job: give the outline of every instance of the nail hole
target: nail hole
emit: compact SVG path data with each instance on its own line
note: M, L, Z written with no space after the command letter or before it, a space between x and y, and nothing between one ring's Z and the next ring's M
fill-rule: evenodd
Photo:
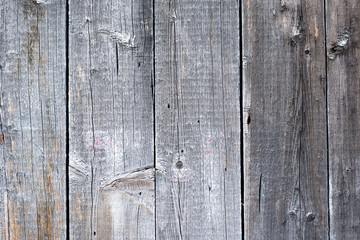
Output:
M311 213L308 213L306 217L306 221L309 222L313 221L314 219L315 221L315 214Z
M306 49L305 52L305 54L308 54L306 55L310 54L310 50Z
M292 211L289 212L289 215L291 218L295 218L297 216L296 212L292 210Z
M168 104L167 107L170 108L170 104Z
M181 161L177 161L176 163L176 167L179 169L183 168L183 162Z

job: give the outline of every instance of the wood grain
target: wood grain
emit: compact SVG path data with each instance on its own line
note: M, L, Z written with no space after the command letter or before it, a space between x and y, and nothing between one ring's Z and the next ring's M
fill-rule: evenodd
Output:
M156 239L241 239L241 173L240 154L241 150L240 137L240 91L239 6L238 1L232 0L191 1L187 0L174 1L170 0L163 1L157 0L155 4L155 57L156 137Z
M327 13L326 18L327 22L328 82L328 98L329 156L330 212L330 235L331 239L360 239L360 215L358 214L360 206L359 198L360 196L360 167L359 163L360 159L360 140L359 136L360 126L360 76L360 67L359 63L360 55L360 35L359 31L360 23L360 18L359 14L360 10L359 2L355 0L348 1L326 1L327 5Z
M0 239L66 239L66 175L65 171L66 151L66 130L65 47L65 1L39 1L23 0L15 1L5 0L0 2L0 18L1 22L0 33L0 88L1 93L0 128L1 133L0 153Z
M303 1L297 0L265 2L248 0L243 2L243 107L245 186L245 239L328 239L327 147L326 124L326 77L324 44L325 36L323 16L324 8L322 1Z
M122 174L154 167L153 94L153 18L152 1L111 0L97 1L78 1L73 0L69 1L70 15L69 35L70 101L70 239L154 239L154 193L151 183L133 186L137 192L147 193L140 195L127 194L124 189L132 188L131 181L127 187L113 188L110 192L103 190L108 181L117 177L121 180ZM152 177L147 181L155 181Z
M311 0L240 1L236 0L100 0L2 0L0 7L0 239L234 239L360 239L360 184L360 122L360 69L359 65L360 51L360 7L357 0Z

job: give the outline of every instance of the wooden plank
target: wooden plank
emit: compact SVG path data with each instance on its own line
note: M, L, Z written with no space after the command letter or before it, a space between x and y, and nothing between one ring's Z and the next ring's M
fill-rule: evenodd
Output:
M245 239L328 239L327 168L326 107L326 95L324 37L324 5L322 0L306 1L297 0L275 1L245 0L242 5L243 13L243 109L245 188Z
M153 19L152 1L111 0L93 1L80 1L70 0L69 5L70 10L69 41L69 63L70 81L69 85L70 129L70 239L155 239L154 205L154 179L153 175L154 159L153 102ZM125 182L120 186L108 186L109 182ZM130 181L126 173L139 178ZM146 177L135 173L144 170Z
M5 0L0 2L0 80L1 97L0 128L1 132L0 151L0 239L66 239L66 176L65 172L66 152L66 132L65 47L65 1L43 0L21 0L17 1Z
M327 39L328 61L327 69L328 73L328 89L327 94L328 98L329 150L330 215L330 235L331 239L360 239L360 217L358 213L360 206L359 198L360 196L360 167L359 163L360 159L360 140L359 136L360 126L360 66L359 62L360 54L360 17L359 19L360 8L359 1L353 0L346 1L326 1L327 7Z
M179 1L169 0L164 1L156 0L155 5L155 56L156 130L156 235L157 239L241 239L241 173L240 154L241 150L240 137L240 94L239 3L235 0L223 0L197 1L183 0Z

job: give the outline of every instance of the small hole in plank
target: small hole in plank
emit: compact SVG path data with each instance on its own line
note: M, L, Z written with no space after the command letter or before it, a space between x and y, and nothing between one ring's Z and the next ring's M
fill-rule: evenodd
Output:
M179 169L183 168L183 162L181 161L177 161L176 163L176 167Z
M296 218L297 216L296 212L293 210L289 212L289 216L292 218Z
M315 214L311 213L308 213L306 217L306 221L309 222L311 222L315 220Z
M251 116L249 115L248 114L247 123L248 124L250 124L251 120Z

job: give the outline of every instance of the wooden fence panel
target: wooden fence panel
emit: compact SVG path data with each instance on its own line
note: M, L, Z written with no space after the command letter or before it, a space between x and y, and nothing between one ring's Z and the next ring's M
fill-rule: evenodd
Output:
M359 136L360 126L360 65L359 61L360 57L360 8L359 1L353 0L348 1L326 1L327 5L327 14L326 18L327 24L328 76L328 93L329 155L330 215L330 235L331 239L360 239L360 217L359 213L360 205L360 140Z
M284 1L256 1L245 0L242 5L243 19L243 109L245 185L245 239L328 239L327 158L326 111L326 77L324 43L324 4L321 0L307 1L296 0Z
M308 0L265 1L257 0L98 0L1 0L0 8L0 239L249 239L360 239L360 202L360 137L360 69L358 61L360 57L360 6L357 0Z
M155 0L155 62L156 156L156 239L241 239L241 187L240 100L240 49L239 2L235 0L224 0L197 1L183 0L179 1L169 0Z
M70 239L154 239L155 235L154 200L154 152L153 105L153 1L110 0L92 1L82 1L70 0L69 5L70 12L69 21L69 60L70 81L69 85L70 131Z
M55 1L25 0L14 1L10 0L3 0L0 4L0 79L1 99L0 122L0 216L0 239L65 239L66 235L66 110L65 38L66 9L64 0Z

